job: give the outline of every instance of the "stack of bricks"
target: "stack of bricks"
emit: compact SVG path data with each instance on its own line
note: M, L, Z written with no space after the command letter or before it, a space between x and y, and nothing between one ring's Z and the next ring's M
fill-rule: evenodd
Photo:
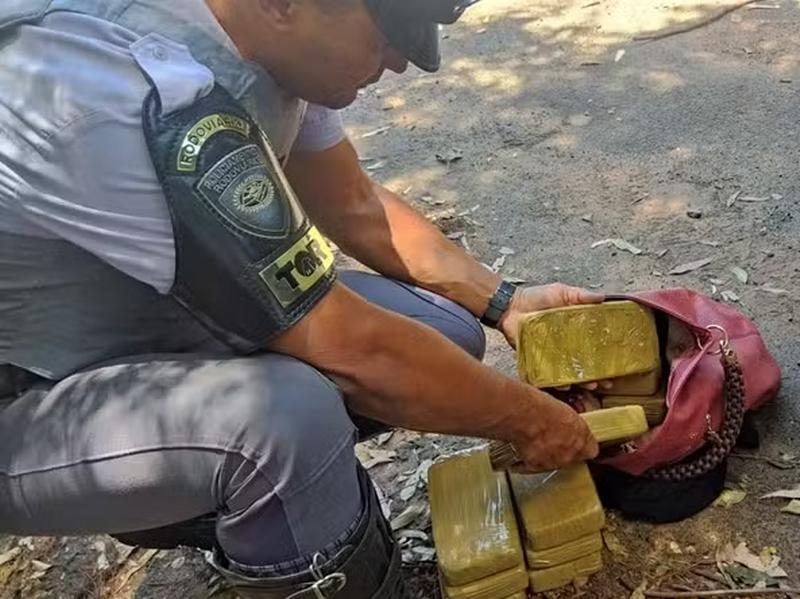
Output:
M528 567L530 588L534 592L543 592L561 587L579 578L586 577L599 571L602 566L602 542L601 531L605 523L604 512L587 466L581 464L549 474L529 476L512 474L510 478L523 536Z
M434 540L437 550L443 599L522 599L527 590L542 592L556 588L599 571L602 566L602 529L606 519L587 465L579 464L570 468L534 476L493 471L488 449L467 455L446 459L432 466L429 475L429 491ZM648 429L642 409L638 405L593 412L587 422L601 439L622 440L639 436Z
M486 451L473 454L451 458L432 466L429 473L429 487L434 539L437 550L443 596L447 599L524 599L528 583L524 557L508 481L505 474L493 471Z
M602 530L606 518L586 463L559 471L529 476L493 471L488 451L447 459L431 467L429 487L434 539L437 550L444 599L523 599L528 591L536 593L556 589L602 569ZM603 410L582 414L599 443L634 439L662 421L666 411L658 335L653 312L633 302L621 301L598 305L561 308L529 315L521 327L519 341L519 370L522 380L544 389L611 380L612 386L601 399Z
M666 415L665 390L654 314L649 309L629 301L617 301L599 305L577 306L539 312L528 317L521 327L518 360L520 375L526 381L540 388L552 388L610 379L612 386L608 391L601 388L597 391L603 407L609 408L629 405L642 405L651 427L660 424Z

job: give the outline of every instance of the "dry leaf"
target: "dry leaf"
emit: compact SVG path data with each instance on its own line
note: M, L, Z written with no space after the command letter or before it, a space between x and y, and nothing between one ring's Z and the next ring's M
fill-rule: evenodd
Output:
M433 561L436 554L436 550L432 548L426 547L415 547L411 549L411 550L414 555L419 558L419 561Z
M507 277L504 277L507 281L513 284L519 285L524 284L528 282L527 280L522 278L510 276L505 276Z
M630 599L646 599L645 593L647 590L648 585L647 581L643 581L632 593L630 596Z
M794 489L786 489L767 494L762 496L761 499L777 498L792 499L800 499L800 485L797 485Z
M615 555L621 557L628 557L628 552L615 534L611 530L605 529L602 533L603 540L606 547Z
M498 273L502 268L505 264L507 257L503 255L495 260L490 268L493 272Z
M419 478L415 475L413 475L407 480L405 485L403 489L401 490L400 495L401 500L408 501L415 494L419 482Z
M639 255L643 253L642 250L623 239L619 238L610 238L608 239L598 241L592 244L593 249L610 245L615 246L618 250L627 251L635 255Z
M727 508L740 503L746 498L747 494L745 491L734 489L728 489L723 491L721 495L714 501L713 506L718 507L723 507Z
M781 512L788 513L796 515L800 515L800 500L795 499L781 509Z
M30 564L32 568L39 572L46 572L53 567L52 565L42 561L38 560L31 560Z
M721 292L721 296L724 301L732 303L739 302L741 297L733 291L729 290Z
M741 195L742 191L740 190L735 192L730 196L726 202L726 206L728 207L732 207L733 205Z
M430 538L428 534L422 531L414 529L402 529L397 532L397 537L402 540L403 539L410 539L419 540L425 542L429 542Z
M361 445L357 445L355 451L358 458L366 470L369 470L379 465L389 463L395 460L397 455L395 451L391 450L371 449Z
M389 125L381 127L363 134L361 137L363 139L373 137L385 133L391 129L393 125Z
M790 293L787 290L773 287L764 285L766 286L759 287L758 289L765 292L770 293L774 295L786 295Z
M583 222L592 223L593 221L593 216L590 214L586 214L581 216L581 220L585 221Z
M170 565L171 568L176 570L181 568L185 565L186 561L185 557L181 556L173 560Z
M375 491L378 498L382 514L388 520L391 515L391 502L382 489L382 488L373 481L372 482L372 486Z
M515 250L509 247L501 247L499 251L501 255L507 256L516 254Z
M712 263L713 259L709 258L695 261L679 265L673 268L668 274L673 275L680 275L689 273L700 269Z
M375 440L376 444L380 446L385 445L393 436L395 431L388 431L388 432L378 435Z
M621 49L616 52L616 53L614 61L617 63L624 57L626 53L626 49Z
M463 157L463 151L459 149L452 149L445 152L436 154L436 159L440 162L444 164L448 165L461 160Z
M660 251L655 255L659 258L663 258L669 251L669 249L665 249Z
M766 550L760 555L756 555L748 549L746 543L742 542L734 549L730 543L718 552L717 557L717 562L734 563L738 563L757 572L762 572L773 578L782 578L787 577L787 573L779 566L780 558L772 549Z
M423 202L429 205L434 206L440 206L445 204L445 201L441 199L435 199L429 194L423 194L419 199Z
M730 269L734 275L742 284L746 284L749 280L749 276L747 272L742 267L735 266Z
M15 547L9 551L2 554L0 554L0 567L16 559L20 555L21 551L20 547Z
M371 172L379 170L385 167L387 163L387 162L383 160L380 160L366 166L366 170Z
M424 514L426 510L426 508L424 504L420 502L409 506L399 515L391 520L390 526L394 531L406 528Z
M435 460L429 459L425 459L420 465L417 469L415 475L417 477L426 483L427 485L428 481L429 469L433 464Z

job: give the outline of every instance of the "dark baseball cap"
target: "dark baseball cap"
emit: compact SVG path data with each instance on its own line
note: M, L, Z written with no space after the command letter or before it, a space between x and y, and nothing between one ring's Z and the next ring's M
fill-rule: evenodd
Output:
M391 45L399 51L414 64L425 71L434 72L439 69L441 63L439 27L443 24L451 24L457 21L466 9L479 0L365 0L367 6Z

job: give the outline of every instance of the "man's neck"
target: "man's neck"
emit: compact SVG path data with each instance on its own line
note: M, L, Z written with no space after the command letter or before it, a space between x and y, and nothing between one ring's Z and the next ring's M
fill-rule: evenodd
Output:
M236 0L205 0L207 6L221 27L230 39L242 57L248 60L256 60L255 52L247 45L246 40L248 39L246 25L241 15L248 9L239 6L240 3Z

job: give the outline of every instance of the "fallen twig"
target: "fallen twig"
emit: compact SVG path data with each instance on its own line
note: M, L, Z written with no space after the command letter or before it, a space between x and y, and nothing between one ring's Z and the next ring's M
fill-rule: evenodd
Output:
M665 32L638 36L634 37L632 41L655 41L696 30L718 21L729 14L738 10L748 5L753 4L760 0L742 0L736 4L726 8L722 9L717 13L698 22L676 27Z
M700 591L679 592L661 591L644 591L645 597L661 598L668 599L678 599L684 597L734 597L787 594L788 595L800 595L800 589L786 589L771 588L767 589L735 589Z
M727 584L727 581L723 577L713 573L704 570L700 568L692 568L691 573L716 583Z

